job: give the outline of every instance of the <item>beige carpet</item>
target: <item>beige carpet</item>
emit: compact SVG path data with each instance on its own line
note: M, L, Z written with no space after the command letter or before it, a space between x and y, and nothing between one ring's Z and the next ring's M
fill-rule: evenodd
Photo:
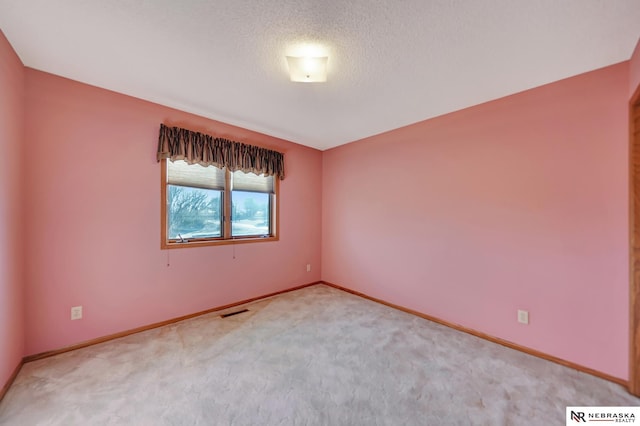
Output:
M618 385L556 365L322 285L318 285L247 305L251 311L224 319L212 314L25 365L0 406L0 425L422 425L564 425L566 405L640 405L640 401Z

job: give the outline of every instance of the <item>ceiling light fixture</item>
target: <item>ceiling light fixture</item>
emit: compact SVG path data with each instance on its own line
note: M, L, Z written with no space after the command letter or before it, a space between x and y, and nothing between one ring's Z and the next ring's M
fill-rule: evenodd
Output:
M289 68L291 82L307 82L311 83L316 82L326 82L327 78L327 64L328 58L327 56L317 57L306 56L302 57L286 56Z

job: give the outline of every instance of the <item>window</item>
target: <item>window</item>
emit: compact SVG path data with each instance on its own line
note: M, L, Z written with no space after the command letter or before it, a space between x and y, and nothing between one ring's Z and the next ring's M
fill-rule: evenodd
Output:
M161 248L173 248L200 245L226 244L236 242L274 241L278 239L278 181L285 178L284 153L182 128L160 124L157 158L161 165L161 192L162 196L161 219Z
M163 226L162 239L162 248L171 248L198 245L212 245L233 242L277 241L276 231L277 205L277 180L272 176L257 175L240 171L231 172L226 168L219 168L211 165L206 167L196 164L189 164L182 160L171 161L164 158L162 162L162 222Z

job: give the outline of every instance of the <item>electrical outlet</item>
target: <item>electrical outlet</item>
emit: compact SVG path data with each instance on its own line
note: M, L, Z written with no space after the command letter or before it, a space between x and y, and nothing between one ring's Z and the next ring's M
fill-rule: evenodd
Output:
M307 272L311 272L311 264L307 264L306 266L306 270Z
M529 324L529 312L525 310L518 310L517 313L518 322L524 324Z
M83 310L82 306L75 306L71 308L71 320L77 320L82 319L83 315Z

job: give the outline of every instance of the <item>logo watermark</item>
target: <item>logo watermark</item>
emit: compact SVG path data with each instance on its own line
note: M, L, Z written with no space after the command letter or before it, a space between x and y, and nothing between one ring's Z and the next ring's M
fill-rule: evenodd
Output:
M581 406L583 407L566 407L566 426L588 423L597 424L635 424L637 419L640 425L640 407L632 407L630 406L614 407Z

